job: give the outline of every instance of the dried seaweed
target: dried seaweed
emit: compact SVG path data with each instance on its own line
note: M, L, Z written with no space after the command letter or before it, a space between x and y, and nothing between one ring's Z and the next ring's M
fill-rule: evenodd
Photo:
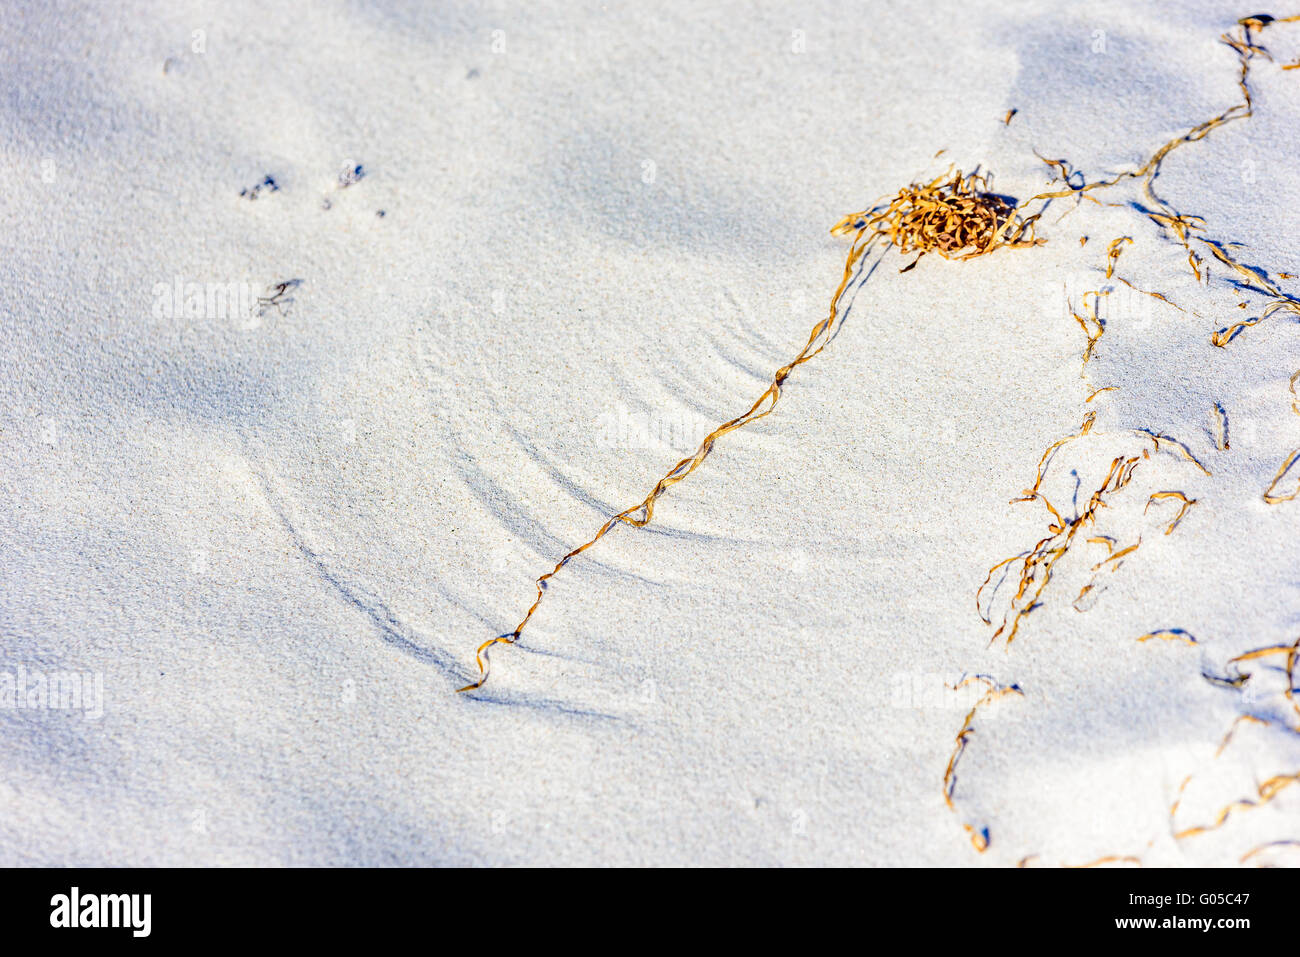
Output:
M1269 486L1264 493L1264 500L1267 504L1274 505L1293 500L1300 494L1300 469L1296 475L1296 489L1286 494L1282 494L1277 491L1279 485L1300 459L1300 448L1291 452L1276 472ZM1300 378L1300 371L1296 371L1289 380L1289 390L1294 397L1291 406L1293 412L1300 415L1300 394L1297 394L1297 382Z
M1243 674L1240 666L1242 662L1252 661L1276 655L1285 655L1284 671L1286 684L1284 691L1284 696L1298 717L1300 717L1300 701L1296 696L1295 673L1297 662L1300 657L1300 637L1294 643L1267 646L1236 656L1228 661L1226 667L1230 673L1229 680L1239 687L1249 678L1249 674ZM1300 726L1289 729L1300 733Z
M977 171L969 174L951 170L926 184L911 184L893 197L866 210L843 217L831 230L833 235L853 235L868 230L883 237L903 255L918 252L917 259L901 271L910 271L926 253L934 252L947 259L964 260L987 254L1001 247L1031 247L1046 241L1033 236L1038 214L1022 218L1019 208L993 192L989 178Z
M1070 197L1098 201L1092 193L1128 180L1141 180L1149 217L1185 249L1189 267L1198 282L1209 278L1205 255L1227 267L1235 275L1234 287L1268 295L1271 300L1261 314L1214 333L1211 343L1222 348L1245 329L1282 312L1300 315L1300 302L1271 283L1265 271L1239 261L1235 245L1206 236L1204 219L1174 210L1156 194L1154 184L1163 162L1172 151L1202 138L1221 125L1253 114L1253 100L1248 81L1252 57L1268 54L1253 37L1274 20L1260 15L1241 20L1236 35L1222 38L1238 54L1241 101L1163 145L1140 168L1094 183L1066 160L1040 157L1063 187L1033 197L1026 203ZM1096 415L1090 412L1079 432L1053 443L1040 459L1035 483L1022 500L1041 500L1051 516L1049 535L1030 549L995 564L976 593L976 607L985 623L993 624L981 606L981 595L1000 571L999 586L1019 564L1019 587L993 637L1006 633L1008 645L1015 636L1024 616L1039 606L1053 566L1066 553L1079 527L1093 518L1095 504L1121 487L1126 475L1130 476L1138 460L1114 459L1106 480L1083 511L1068 523L1040 490L1048 463L1064 445L1090 432ZM1084 333L1083 376L1107 327L1099 303L1110 290L1094 290L1083 295L1079 309L1070 311ZM1177 831L1180 838L1222 825L1231 813L1266 802L1297 778L1283 774L1259 785L1256 795L1222 809L1212 824ZM1133 239L1119 236L1106 246L1105 277L1186 312L1163 293L1145 290L1115 272L1117 261ZM1181 491L1167 490L1150 495L1143 513L1165 500L1180 505L1164 534L1172 534L1196 502ZM1157 448L1176 452L1209 476L1211 471L1179 440L1150 429L1139 429ZM1108 556L1094 568L1115 567L1141 544L1141 540L1122 548L1113 536L1096 534L1086 540L1106 547ZM1250 654L1287 654L1287 697L1296 711L1294 673L1300 640L1293 646L1264 649ZM955 764L964 751L975 712L964 721L945 779L945 796L951 808ZM1300 496L1300 481L1295 492L1284 495L1277 488L1300 457L1297 449L1278 472L1265 498L1272 503ZM1215 446L1222 452L1230 448L1227 410L1217 402L1213 408ZM1196 645L1196 638L1183 629L1171 628L1142 635L1137 641L1164 640ZM1238 690L1247 680L1236 659L1229 664L1230 676L1215 681ZM987 846L987 830L976 832L967 827L978 850ZM1293 409L1300 414L1300 396L1295 392L1299 371L1292 378ZM1092 863L1097 864L1137 859L1111 855ZM1087 404L1114 385L1090 392ZM1225 748L1240 721L1232 727L1218 750ZM1076 603L1094 586L1086 584ZM1171 823L1179 805L1177 799L1170 813ZM1080 247L1087 245L1087 236L1080 237ZM1249 715L1239 720L1260 721Z
M1106 321L1100 317L1100 301L1103 296L1108 296L1110 292L1103 292L1096 290L1092 290L1083 294L1081 301L1084 314L1082 315L1071 310L1071 314L1083 331L1087 340L1085 348L1082 354L1082 363L1085 368L1092 357L1096 346L1105 332ZM1094 296L1091 311L1088 307L1089 295Z
M1234 324L1213 334L1211 340L1214 345L1224 347L1242 331L1284 310L1300 317L1300 300L1286 293L1269 280L1265 271L1241 262L1229 250L1239 244L1227 243L1204 236L1205 222L1201 217L1177 212L1155 193L1155 184L1165 158L1183 145L1201 140L1216 128L1254 115L1254 100L1248 83L1253 58L1257 56L1272 59L1267 50L1256 42L1256 35L1272 24L1300 21L1300 16L1281 18L1250 16L1239 21L1236 35L1224 34L1220 39L1237 53L1239 66L1238 83L1242 100L1162 145L1138 168L1120 173L1110 178L1090 182L1064 159L1039 158L1063 185L1063 189L1046 191L1030 198L1023 206L1037 201L1068 197L1095 200L1091 192L1112 188L1125 181L1140 180L1144 196L1149 206L1145 214L1174 238L1186 250L1189 266L1198 282L1209 277L1202 269L1206 259L1193 248L1193 242L1239 276L1238 286L1273 298L1262 316ZM1112 242L1107 249L1107 279L1111 276L1123 237ZM1166 301L1161 294L1148 293Z
M1147 454L1115 457L1102 487L1095 490L1084 508L1068 521L1041 489L1051 460L1062 448L1090 433L1095 419L1095 412L1088 412L1079 431L1053 442L1040 458L1034 484L1011 503L1034 501L1042 503L1051 517L1046 535L1027 550L1000 561L991 568L976 592L976 610L985 624L992 625L991 609L986 613L982 600L996 573L1006 568L993 590L994 595L1007 577L1010 566L1020 563L1017 589L990 643L1005 635L1008 646L1018 634L1024 618L1040 606L1054 567L1068 552L1082 528L1095 525L1096 514L1105 504L1105 499L1128 485L1137 466ZM1092 567L1094 572L1112 572L1140 547L1142 538L1120 549L1112 536L1096 535L1085 540L1107 546L1108 556ZM1149 429L1135 429L1131 433L1151 442L1157 452L1172 450L1208 475L1208 471L1181 441ZM1182 505L1164 533L1170 535L1197 501L1178 491L1166 490L1154 493L1149 497L1144 513L1155 503L1166 500L1178 500ZM1096 577L1074 599L1075 606L1096 587Z
M1116 275L1114 278L1136 292L1150 297L1166 304L1181 312L1187 313L1188 310L1180 306L1163 293L1144 289L1137 286L1129 280L1121 276Z
M1094 390L1084 401L1086 403L1090 403L1100 394L1110 391L1117 391L1121 388L1117 386L1105 386Z
M719 439L771 413L779 400L782 386L793 370L820 353L830 340L841 316L840 303L861 261L878 244L904 254L917 253L917 259L901 271L909 271L925 253L934 252L946 259L966 260L1005 248L1033 247L1045 241L1032 235L1037 216L1021 217L1017 207L991 191L988 177L980 173L950 172L927 183L905 186L897 195L865 211L841 218L831 229L833 235L853 237L840 282L831 299L829 315L813 327L802 350L775 373L769 386L746 412L726 422L706 436L694 454L670 468L641 502L609 518L591 539L564 555L552 570L536 579L536 598L513 631L488 640L477 648L478 680L457 690L464 692L481 688L488 678L490 666L487 652L495 645L516 643L539 607L549 583L568 563L589 549L619 524L642 528L652 521L656 502L668 489L687 478L704 462Z
M1216 448L1221 451L1226 451L1230 449L1230 439L1228 413L1221 403L1216 401L1211 407L1211 420Z
M1176 825L1177 814L1187 787L1194 775L1189 775L1181 782L1169 811L1170 826L1175 840L1181 840L1221 828L1236 813L1256 808L1268 803L1293 784L1300 783L1300 772L1273 775L1256 784L1253 796L1235 800L1220 808L1210 823L1181 828ZM1241 664L1284 654L1285 697L1295 714L1300 718L1300 704L1296 700L1295 672L1300 650L1300 638L1293 643L1273 645L1255 649L1233 657L1227 663L1228 676L1214 682L1239 691L1252 676L1242 671ZM1300 725L1290 726L1274 719L1247 712L1238 715L1231 724L1214 753L1213 760L1220 759L1243 726L1276 727L1293 734L1300 734Z
M1245 330L1283 312L1300 317L1300 301L1269 280L1267 272L1237 259L1237 244L1208 237L1204 219L1174 210L1154 192L1164 159L1185 144L1199 141L1221 125L1253 115L1254 103L1248 81L1253 58L1270 55L1255 39L1270 23L1300 20L1254 16L1239 21L1237 34L1221 37L1238 54L1240 101L1159 147L1141 167L1092 183L1066 160L1041 158L1063 186L1016 204L994 193L986 175L951 171L924 184L913 184L867 210L841 218L831 233L853 238L841 281L832 298L829 316L815 326L800 354L776 372L769 387L747 411L707 435L693 456L681 460L661 478L642 502L611 517L589 541L565 555L552 570L536 580L537 597L514 631L485 642L477 651L480 680L459 690L480 689L489 676L488 650L495 644L516 642L538 608L551 578L620 523L640 528L651 522L657 498L700 466L718 439L773 411L787 376L826 347L840 316L839 304L861 259L878 244L916 257L899 271L911 271L928 252L950 260L966 260L1002 248L1030 247L1045 242L1034 234L1041 211L1029 213L1034 204L1067 197L1099 203L1094 193L1130 180L1140 181L1148 206L1144 213L1186 251L1189 267L1198 282L1209 280L1209 258L1228 268L1236 277L1233 285L1271 298L1261 313L1214 332L1211 344L1223 348ZM995 564L976 594L976 607L985 623L993 623L981 608L981 595L1000 569L1005 580L1019 564L1018 588L992 640L1004 635L1009 646L1026 616L1039 606L1055 565L1068 551L1082 529L1095 525L1098 509L1130 483L1136 467L1150 454L1114 457L1104 481L1068 521L1041 491L1046 468L1058 450L1091 430L1097 413L1089 412L1079 432L1053 443L1040 459L1035 484L1019 501L1041 500L1051 516L1047 535L1028 550ZM974 733L979 708L1008 694L1024 695L1017 685L1001 685L984 675L958 684L980 681L987 689L963 720L943 780L944 801L954 813L958 765ZM1235 813L1265 804L1300 778L1299 773L1273 776L1257 786L1255 795L1229 804L1210 823L1173 831L1178 840L1220 827ZM1286 654L1287 698L1299 716L1294 677L1300 643L1258 649L1230 660L1228 677L1205 676L1226 687L1240 689L1250 677L1239 669L1242 662L1277 654ZM1093 290L1081 297L1081 314L1070 311L1087 338L1081 357L1085 370L1107 328L1099 304L1110 290ZM1164 294L1145 290L1116 273L1116 264L1133 238L1122 235L1106 245L1105 276L1185 312ZM1106 546L1108 556L1093 566L1094 572L1116 568L1141 545L1141 539L1122 548L1113 536L1094 534L1085 541ZM1180 505L1164 532L1171 535L1198 501L1180 490L1152 492L1143 511L1168 500ZM1153 443L1155 451L1174 451L1209 476L1210 472L1182 441L1149 429L1130 430ZM1300 459L1298 449L1281 466L1263 497L1271 505L1300 496L1300 469L1295 491L1282 495L1277 489ZM1167 628L1139 636L1137 642L1170 641L1196 646L1197 639L1181 628ZM1216 449L1230 449L1227 411L1215 402L1213 426ZM989 846L989 829L962 822L974 847L982 853ZM1269 723L1245 713L1234 722L1215 753L1220 756L1242 723ZM1108 855L1078 867L1141 862L1134 856ZM1299 371L1290 380L1294 411L1300 414ZM1171 827L1189 780L1187 776L1170 810ZM1242 858L1243 862L1271 846L1300 843L1283 841L1255 848ZM1117 385L1091 391L1088 402ZM1018 111L1011 109L1002 120L1007 125Z
M1106 278L1111 279L1114 273L1114 267L1116 262L1123 251L1125 244L1133 244L1132 238L1127 236L1122 236L1111 241L1108 245L1107 249Z
M1111 865L1129 865L1141 867L1142 863L1140 858L1132 855L1108 855L1084 864L1074 865L1065 865L1067 869L1087 869Z
M1173 499L1182 502L1181 506L1177 514L1166 529L1165 535L1172 534L1190 509L1198 500L1189 498L1181 491L1168 490L1153 493L1149 498L1144 514L1148 511L1154 502Z
M1170 628L1148 633L1138 637L1137 642L1142 643L1153 640L1174 641L1190 645L1198 645L1197 639L1183 628Z
M976 682L983 684L986 689L967 714L955 739L955 745L944 773L943 792L945 802L950 811L956 813L957 809L953 798L957 782L956 770L976 729L974 722L980 708L1000 698L1013 694L1023 697L1023 692L1017 684L1002 685L987 676L977 675L963 680L956 685L954 691ZM975 849L982 854L990 845L990 834L987 827L978 827L963 820L962 825Z
M1212 344L1221 348L1231 342L1245 329L1257 325L1280 312L1289 312L1300 317L1300 303L1288 298L1274 300L1264 309L1260 316L1238 322L1217 331L1210 336Z
M1300 494L1300 469L1296 469L1292 477L1296 483L1296 488L1285 494L1278 491L1279 484L1289 475L1300 460L1300 449L1296 449L1290 453L1275 474L1271 483L1264 493L1263 498L1267 504L1274 505L1293 500Z
M1202 473L1208 477L1212 475L1210 471L1190 450L1185 443L1169 435L1145 428L1131 430L1138 434L1148 436L1153 440L1158 450L1166 446L1174 446L1185 460L1195 465Z
M1300 782L1300 772L1292 774L1275 775L1256 785L1256 793L1253 797L1239 799L1221 808L1211 823L1188 827L1174 832L1174 839L1181 840L1217 829L1223 826L1234 812L1252 809L1268 803L1286 788L1293 784Z
M1241 857L1239 863L1243 864L1255 857L1272 849L1280 847L1300 848L1300 840L1292 839L1282 839L1271 841L1253 848ZM1285 69L1293 68L1300 65L1300 64L1293 64Z
M1095 522L1097 511L1104 506L1106 497L1127 487L1140 460L1138 456L1114 458L1103 482L1091 495L1086 505L1070 520L1063 519L1060 512L1040 491L1046 460L1055 450L1075 436L1070 436L1050 447L1040 464L1038 481L1019 501L1039 500L1043 503L1053 518L1048 528L1049 534L1038 542L1027 552L1001 561L991 569L976 594L976 606L982 620L991 625L992 619L981 607L981 597L996 571L1016 562L1021 562L1017 589L1010 601L1007 610L992 637L990 643L1005 635L1005 643L1009 645L1014 641L1025 617L1041 605L1043 594L1052 577L1054 566L1068 553L1079 531ZM1093 568L1095 572L1108 563L1120 561L1140 545L1140 542L1111 553L1108 558ZM1088 586L1080 595L1080 599L1092 586Z
M1198 141L1220 125L1252 114L1253 102L1247 81L1251 58L1262 51L1251 37L1269 21L1259 18L1243 19L1238 36L1224 38L1239 54L1242 101L1161 146L1141 168L1093 183L1066 160L1040 157L1065 188L1039 194L1028 202L1069 197L1096 201L1092 193L1128 180L1140 179L1149 207L1147 215L1186 250L1188 264L1198 282L1208 277L1203 252L1232 270L1238 277L1237 285L1273 297L1263 315L1212 336L1213 345L1224 345L1242 330L1284 310L1300 315L1296 301L1268 281L1263 271L1241 263L1234 254L1236 246L1206 236L1204 219L1176 211L1158 197L1153 186L1165 158L1182 144ZM1041 500L1051 515L1050 534L1027 551L995 564L975 595L982 620L993 623L981 608L981 595L1001 569L1003 579L1019 564L1019 587L992 639L1005 634L1008 645L1015 638L1024 616L1039 607L1054 564L1067 552L1081 526L1095 517L1095 507L1108 495L1121 489L1137 464L1137 459L1114 459L1106 479L1085 508L1068 523L1040 490L1049 460L1067 443L1090 431L1096 415L1090 413L1079 433L1052 444L1040 460L1036 482L1022 500ZM1107 327L1099 304L1110 290L1092 290L1081 297L1079 310L1070 312L1086 336L1082 357L1084 376ZM1144 289L1116 273L1116 263L1133 238L1121 235L1106 245L1105 277L1186 312L1165 294ZM1149 496L1144 513L1163 501L1176 501L1180 507L1164 531L1171 535L1197 501L1181 491L1165 490ZM1141 540L1121 548L1111 535L1094 535L1086 540L1106 547L1108 555L1093 570L1113 569L1141 546ZM1150 429L1137 429L1159 449L1174 451L1209 476L1211 472L1182 441ZM1225 452L1230 446L1227 410L1218 404L1214 406L1216 448ZM1168 629L1139 637L1138 641L1167 640L1195 644L1197 639L1181 629ZM1292 463L1290 459L1270 488L1270 495ZM1095 586L1089 582L1076 599L1076 605ZM1085 402L1091 402L1110 386L1090 392Z

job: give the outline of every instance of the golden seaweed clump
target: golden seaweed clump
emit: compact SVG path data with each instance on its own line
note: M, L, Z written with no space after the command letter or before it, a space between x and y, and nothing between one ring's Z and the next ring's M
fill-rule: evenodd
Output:
M1034 237L1034 225L1039 213L1022 219L1018 207L1006 198L991 192L989 177L977 172L967 174L951 170L926 184L913 184L904 188L893 198L870 209L844 217L831 230L834 235L867 234L871 237L883 237L903 254L919 252L918 259L901 271L912 269L923 255L932 251L947 259L964 260L987 254L998 248L1035 246L1046 241Z

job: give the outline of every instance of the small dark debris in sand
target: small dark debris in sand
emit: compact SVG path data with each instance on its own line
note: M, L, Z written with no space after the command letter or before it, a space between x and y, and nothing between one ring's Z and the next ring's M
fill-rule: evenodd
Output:
M280 188L274 177L268 174L261 182L252 187L241 190L240 197L255 201L263 192L270 193L278 192Z
M258 314L265 315L273 306L282 317L286 310L294 301L291 293L301 286L302 280L298 278L282 281L268 288L268 295L259 297L258 301L259 305Z
M345 189L355 184L365 177L366 174L362 165L358 164L355 166L345 170L338 176L338 189Z
M357 164L343 170L338 176L337 181L336 192L349 188L362 180L366 176L366 172L362 164ZM322 209L327 211L331 209L333 204L328 195L322 199Z

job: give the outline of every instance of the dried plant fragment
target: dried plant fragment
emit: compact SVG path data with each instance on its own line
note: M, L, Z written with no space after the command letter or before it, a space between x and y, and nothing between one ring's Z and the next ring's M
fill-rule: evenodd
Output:
M1230 440L1228 414L1222 404L1216 401L1212 404L1211 415L1211 422L1216 448L1221 451L1226 451L1230 449Z
M1278 848L1300 849L1300 840L1290 839L1280 839L1260 845L1249 851L1240 858L1240 863L1244 863L1260 855ZM1292 64L1289 68L1294 68L1300 64ZM1266 863L1259 866L1271 866Z
M1171 534L1181 522L1186 514L1193 505L1197 504L1198 499L1190 499L1181 491L1170 490L1153 493L1150 497L1144 511L1144 515L1155 502L1167 500L1176 500L1182 503L1178 512L1165 531L1166 536Z
M1274 505L1293 500L1300 494L1300 469L1295 469L1295 474L1290 476L1296 482L1296 487L1288 493L1283 493L1278 490L1280 485L1300 460L1300 448L1290 453L1290 454L1278 470L1263 497L1266 503Z
M1192 645L1198 644L1197 639L1183 628L1172 628L1170 629L1163 629L1145 634L1137 638L1137 642L1142 643L1153 640L1174 641Z
M1115 276L1117 280L1140 294L1153 298L1168 305L1181 312L1187 313L1187 310L1175 303L1164 294L1159 292L1143 289L1137 286L1127 279L1121 276Z
M1144 428L1132 430L1137 433L1151 437L1159 450L1164 445L1171 445L1179 451L1184 459L1197 466L1207 477L1211 476L1211 472L1196 458L1184 443L1168 435Z
M1071 310L1071 314L1083 331L1087 340L1082 356L1082 363L1085 367L1090 360L1097 344L1105 333L1106 323L1100 315L1100 301L1103 296L1108 296L1109 292L1092 290L1083 294L1080 301L1084 312L1083 316ZM1088 299L1089 295L1094 296L1090 310L1088 304Z
M1213 821L1209 824L1194 826L1175 831L1174 838L1180 840L1217 829L1223 826L1234 812L1247 810L1267 804L1286 788L1300 781L1300 772L1293 774L1275 775L1257 785L1255 797L1239 799L1221 808Z
M1300 716L1300 702L1296 695L1295 672L1300 653L1300 637L1295 643L1269 646L1253 650L1230 659L1227 663L1227 669L1231 672L1229 680L1234 681L1239 685L1244 684L1251 675L1243 673L1240 666L1243 662L1252 661L1277 655L1285 655L1284 671L1285 681L1284 696L1298 716ZM1300 732L1300 728L1292 728L1290 730Z
M1140 457L1115 457L1102 485L1093 492L1086 506L1070 520L1063 519L1059 510L1039 491L1047 458L1068 441L1079 436L1070 436L1051 446L1040 463L1038 482L1020 501L1041 500L1054 518L1048 529L1049 535L1038 542L1027 552L1004 560L993 567L976 594L977 611L987 624L992 624L991 618L982 610L980 599L996 571L1019 562L1020 568L1017 590L1011 599L1001 622L991 638L990 643L1005 635L1005 642L1008 646L1014 641L1025 617L1040 606L1043 594L1050 580L1056 563L1067 554L1079 532L1095 522L1096 513L1104 506L1105 498L1127 486ZM1112 550L1108 558L1094 567L1095 572L1107 564L1117 564L1141 545L1140 538L1137 543L1118 550ZM1076 602L1091 590L1091 584L1081 592Z
M1084 864L1074 865L1065 865L1069 869L1087 869L1114 865L1142 867L1141 858L1131 855L1108 855Z
M976 729L974 722L980 708L1003 697L1013 694L1023 697L1023 692L1017 684L1001 685L983 675L968 678L954 686L959 689L975 682L983 684L987 689L967 714L955 739L955 745L946 768L943 780L943 792L945 802L950 811L956 813L957 809L954 800L957 778L956 773L957 767ZM961 822L977 852L983 853L991 843L988 827L978 827L968 822Z
M1224 752L1235 737L1238 729L1244 724L1251 724L1261 726L1267 726L1269 722L1250 714L1241 714L1236 717L1221 740L1213 755L1213 759L1217 760ZM1169 811L1169 819L1172 830L1177 812L1180 806L1187 787L1195 775L1190 774L1184 777L1177 790ZM1230 686L1237 687L1246 680L1243 676L1238 683Z
M1287 298L1275 300L1266 307L1260 316L1241 321L1214 332L1211 336L1211 341L1214 346L1222 348L1235 339L1241 332L1262 322L1280 312L1287 312L1300 317L1300 302Z
M1279 19L1255 15L1239 20L1236 35L1223 35L1220 39L1237 53L1239 66L1238 85L1242 100L1164 144L1141 166L1106 179L1090 182L1065 159L1038 158L1053 170L1052 180L1062 182L1065 188L1041 193L1025 202L1068 197L1095 199L1090 192L1108 189L1128 180L1140 180L1147 203L1146 216L1175 238L1186 251L1189 266L1198 281L1208 280L1208 272L1201 269L1205 261L1191 243L1196 243L1237 275L1236 286L1274 297L1274 301L1263 316L1232 325L1212 334L1212 344L1222 347L1245 329L1284 309L1300 315L1300 301L1285 293L1269 280L1264 270L1240 262L1231 251L1240 244L1223 242L1204 236L1205 222L1199 217L1177 212L1156 194L1154 186L1164 161L1171 152L1185 144L1199 141L1221 125L1253 115L1254 103L1248 80L1253 58L1259 55L1271 60L1268 51L1256 42L1255 35L1273 23L1296 22L1296 16ZM1111 278L1122 240L1115 240L1108 246L1107 277ZM1147 293L1168 302L1164 295Z
M1108 245L1107 250L1106 279L1112 278L1114 270L1114 265L1123 251L1125 244L1133 244L1132 237L1124 236L1112 240Z

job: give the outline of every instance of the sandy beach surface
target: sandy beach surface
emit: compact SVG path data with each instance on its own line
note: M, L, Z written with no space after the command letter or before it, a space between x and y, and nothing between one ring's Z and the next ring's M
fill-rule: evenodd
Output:
M0 13L4 187L0 195L0 864L1223 865L1300 862L1299 499L1300 371L1300 176L1300 22L1256 27L1246 52L1221 42L1251 10L1220 3L861 3L439 3L393 0L277 5L138 1L6 5ZM949 166L992 171L997 192L1021 200L1062 186L1047 158L1079 185L1139 169L1162 145L1242 102L1242 57L1253 107L1165 157L1151 197L1139 178L1050 202L1035 227L1046 243L960 262L886 252L845 295L850 310L826 350L793 373L773 414L720 440L701 468L661 498L649 527L621 526L560 572L518 644L493 648L490 682L471 694L477 646L521 620L542 575L760 394L824 316L849 250L833 223Z

